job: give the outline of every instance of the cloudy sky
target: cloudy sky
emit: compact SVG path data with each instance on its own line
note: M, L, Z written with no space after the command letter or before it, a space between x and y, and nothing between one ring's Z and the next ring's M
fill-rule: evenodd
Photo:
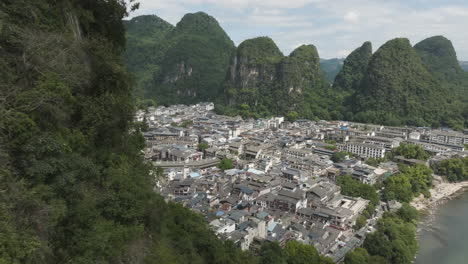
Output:
M285 54L289 54L294 48L302 44L312 44L316 45L322 58L344 57L365 41L370 40L375 50L386 41L396 37L407 37L414 44L423 39L435 35L443 35L452 40L460 60L468 60L468 0L463 0L138 0L141 4L140 9L130 15L154 14L175 25L185 13L203 11L215 17L237 45L244 40L258 36L270 36Z

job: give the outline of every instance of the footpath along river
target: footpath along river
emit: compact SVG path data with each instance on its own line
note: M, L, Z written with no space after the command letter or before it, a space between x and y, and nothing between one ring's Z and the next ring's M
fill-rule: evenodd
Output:
M420 248L414 263L417 264L468 264L468 192L463 193L441 205L435 210L433 215L429 216L429 225L424 225L418 235Z

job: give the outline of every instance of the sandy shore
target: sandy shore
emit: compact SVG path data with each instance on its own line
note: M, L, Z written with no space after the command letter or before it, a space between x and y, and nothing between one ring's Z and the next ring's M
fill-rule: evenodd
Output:
M463 182L455 183L449 183L443 182L436 185L430 190L431 196L430 198L426 198L422 195L413 199L412 203L410 204L419 210L428 210L432 209L439 204L445 200L450 199L454 195L460 192L468 187L468 181Z

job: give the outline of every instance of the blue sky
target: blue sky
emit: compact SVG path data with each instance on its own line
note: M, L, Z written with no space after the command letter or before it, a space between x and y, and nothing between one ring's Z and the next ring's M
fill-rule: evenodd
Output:
M408 37L413 45L425 38L436 35L443 35L452 40L460 60L468 60L468 0L331 0L138 0L141 4L140 9L130 15L154 14L175 25L185 13L203 11L215 17L228 34L237 45L246 39L261 36L270 36L287 56L294 48L302 44L313 44L317 47L322 58L344 57L365 41L371 41L375 50L388 40L398 37Z

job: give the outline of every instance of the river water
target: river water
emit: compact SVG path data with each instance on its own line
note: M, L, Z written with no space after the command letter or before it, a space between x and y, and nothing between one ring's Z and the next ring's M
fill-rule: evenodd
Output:
M437 209L433 218L431 218L433 224L428 227L424 227L419 236L419 246L420 248L414 264L468 264L468 192L466 192L443 204Z

